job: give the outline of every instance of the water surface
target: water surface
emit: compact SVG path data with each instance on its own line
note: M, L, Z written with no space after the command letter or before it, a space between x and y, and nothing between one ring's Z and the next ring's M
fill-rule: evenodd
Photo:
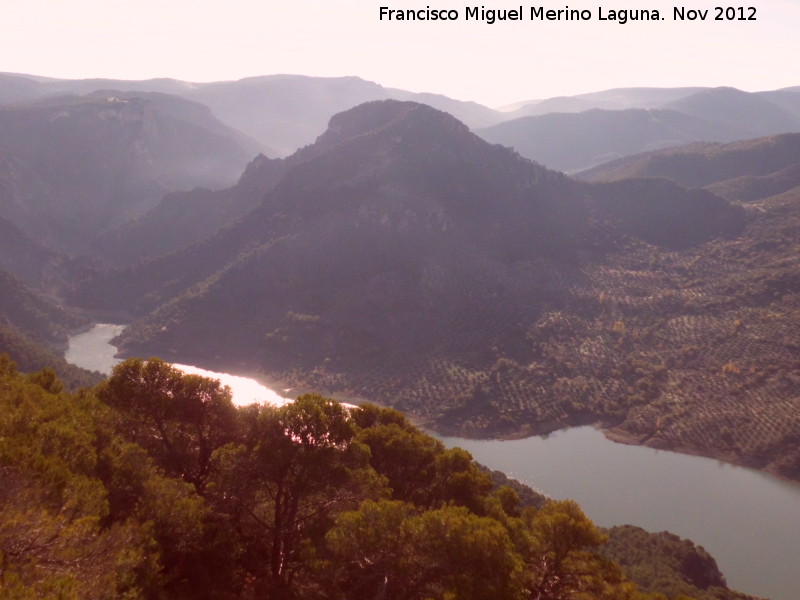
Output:
M110 342L127 326L116 324L96 324L91 329L70 337L68 350L65 354L66 360L81 367L108 375L122 359L115 357L116 349ZM211 371L188 365L173 364L173 366L188 374L196 374L220 380L222 384L231 387L233 402L238 405L245 405L257 402L265 402L277 405L282 405L290 400L250 378Z
M667 530L704 547L715 557L731 588L758 596L767 596L775 600L800 600L800 485L784 481L760 471L735 466L712 459L611 442L599 431L589 426L555 432L546 438L535 437L518 440L472 440L452 437L440 438L449 446L459 446L471 452L477 461L507 474L554 498L576 500L591 519L603 527L627 523L637 525L654 532Z

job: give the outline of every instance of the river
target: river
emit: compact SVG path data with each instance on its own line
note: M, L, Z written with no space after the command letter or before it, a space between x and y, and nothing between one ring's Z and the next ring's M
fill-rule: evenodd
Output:
M67 361L87 369L98 371L104 374L110 374L113 368L121 359L115 358L116 348L110 343L112 339L121 333L126 325L112 324L96 324L90 329L70 337L69 347L65 354ZM233 402L238 405L246 405L255 402L268 402L272 404L281 405L290 400L250 378L207 370L188 365L174 364L173 366L188 374L195 374L218 379L221 383L230 387L233 395Z
M630 523L652 531L668 530L705 547L716 559L730 586L742 592L776 600L797 600L800 596L800 485L783 481L760 471L734 466L711 459L613 443L592 427L581 427L554 433L546 438L536 437L510 441L440 438L449 446L459 446L471 452L476 460L492 468L500 470L554 498L572 498L579 502L589 517L602 526ZM107 373L118 360L113 358L116 349L108 343L124 326L102 324L71 338L66 358L74 364ZM259 401L284 402L284 398L252 380L218 373L226 378L223 382L231 386L237 404Z

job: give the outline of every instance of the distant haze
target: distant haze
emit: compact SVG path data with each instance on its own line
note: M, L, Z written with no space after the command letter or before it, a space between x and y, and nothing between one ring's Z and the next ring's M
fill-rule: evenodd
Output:
M425 9L426 4L406 0L396 4L359 0L169 0L119 0L111 3L98 0L4 0L0 36L0 71L30 73L49 77L140 79L166 76L189 81L231 80L249 76L282 73L328 76L356 75L391 87L439 93L496 107L524 100L630 86L733 86L750 92L797 85L796 70L777 67L800 51L796 30L800 22L800 4L792 0L759 0L756 21L713 21L713 9L706 21L672 22L672 0L651 0L646 7L659 10L665 21L620 24L598 21L596 2L577 0L569 3L570 8L592 10L591 22L506 21L493 24L462 20L466 4L447 1L431 6L458 10L462 18L455 22L389 22L378 20L378 7ZM515 9L516 2L487 4L492 9ZM544 8L561 9L566 4L554 3Z

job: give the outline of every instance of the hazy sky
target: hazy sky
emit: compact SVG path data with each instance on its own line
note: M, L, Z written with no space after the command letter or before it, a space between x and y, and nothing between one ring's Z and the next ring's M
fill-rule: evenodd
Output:
M730 85L750 91L800 85L800 0L738 0L729 4L756 7L756 21L726 22L714 20L716 0L602 0L522 4L526 20L493 24L463 20L466 6L506 9L519 8L519 3L487 0L483 5L449 1L375 0L0 0L0 70L68 78L101 77L133 79L170 77L192 81L228 80L257 75L288 73L321 76L356 75L390 87L434 92L496 106L521 100L579 93L626 86ZM461 18L454 22L381 22L378 17L380 5L396 9L453 8ZM605 10L640 7L660 10L666 21L617 23L598 21L598 6ZM529 20L529 7L590 9L592 21L541 22ZM673 6L709 10L707 21L673 22Z

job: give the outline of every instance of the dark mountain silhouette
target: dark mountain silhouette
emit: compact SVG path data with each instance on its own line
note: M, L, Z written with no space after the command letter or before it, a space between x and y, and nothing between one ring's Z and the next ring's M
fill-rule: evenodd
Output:
M176 99L189 108L190 120L174 118L175 106L163 112L164 99L121 98L108 96L100 98L65 97L0 108L0 148L9 158L0 162L0 176L7 182L5 198L0 198L0 215L13 220L27 232L62 249L79 252L99 232L143 212L157 202L165 192L197 185L221 186L234 180L251 155L240 143L243 136L235 131L226 137L220 133L224 127L208 113L205 119L213 125L204 128L197 124L204 109Z
M697 187L748 176L775 178L776 191L771 193L750 192L746 195L751 199L768 196L787 189L793 180L792 171L778 175L777 173L800 164L800 134L785 134L722 144L702 143L646 153L619 159L580 173L579 178L589 181L610 181L636 177L667 177L684 186ZM766 185L770 185L768 180L760 180Z
M558 170L575 171L606 162L619 157L654 149L680 145L697 140L728 141L753 136L747 129L723 124L673 111L661 110L630 109L626 110L593 110L572 114L552 114L514 119L475 132L488 141L513 147L524 156Z

